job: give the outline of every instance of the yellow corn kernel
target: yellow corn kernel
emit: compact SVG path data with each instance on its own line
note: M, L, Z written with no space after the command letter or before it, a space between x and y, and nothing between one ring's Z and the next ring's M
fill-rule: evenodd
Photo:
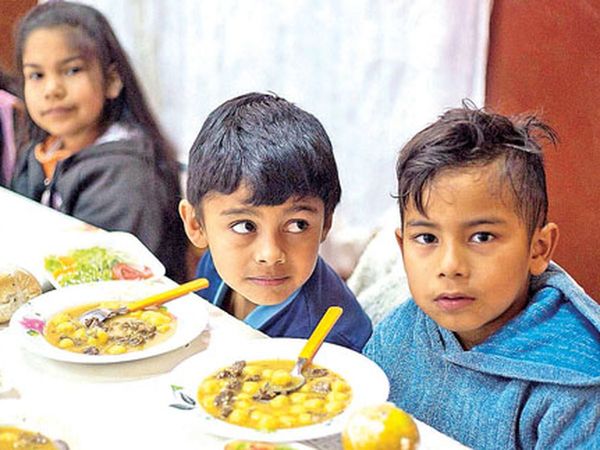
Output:
M93 337L89 337L87 340L87 344L91 346L97 346L98 344L98 339Z
M292 378L289 372L281 369L277 369L279 370L275 370L271 376L271 380L272 384L279 386L284 386L288 384L292 381Z
M349 398L349 394L350 393L333 391L328 393L326 397L327 401L331 401L344 402L348 400Z
M79 340L83 340L87 339L87 335L86 330L85 328L80 328L76 330L75 331L72 335L72 337Z
M140 319L152 325L156 326L168 323L170 322L170 317L159 312L155 311L145 311L141 313Z
M220 390L220 386L219 381L213 378L210 378L205 381L201 384L200 389L199 389L201 393L210 394L216 394Z
M162 324L157 326L157 331L160 333L164 333L168 332L171 328L171 325L169 324Z
M298 422L303 425L306 425L312 423L312 418L311 414L307 413L303 413L298 416Z
M278 421L276 417L267 414L263 414L263 415L258 421L257 426L259 429L268 431L275 430L278 424Z
M341 380L335 380L331 383L331 387L332 391L337 392L347 392L350 388L350 386L345 382Z
M257 422L262 418L263 414L261 411L257 410L253 410L250 414L250 419L255 422Z
M237 400L236 402L235 400L235 405L236 409L240 409L249 410L251 406L251 404L249 401L245 400Z
M74 324L69 321L65 322L63 322L59 323L56 327L56 331L61 334L74 332L75 328Z
M126 352L126 348L125 346L116 344L117 345L113 345L107 349L107 353L113 355L122 354Z
M237 399L241 401L242 400L246 401L247 400L249 401L252 397L253 396L249 394L244 392L241 392L237 394Z
M205 395L200 398L202 406L206 409L208 410L214 406L214 400L216 396L214 395Z
M295 426L296 426L297 422L296 418L290 415L282 415L278 417L280 423L282 427L287 428L291 428Z
M99 344L105 344L108 340L108 335L105 331L101 329L97 329L96 333L96 337L97 339Z
M254 394L259 391L259 386L258 382L257 382L248 381L243 383L241 391L250 395Z
M307 396L305 393L299 392L295 392L291 394L290 395L290 399L292 403L297 404L302 403L306 400Z
M311 388L311 386L307 383L298 390L301 392L306 393L310 392Z
M339 412L343 410L345 406L345 403L341 402L334 401L332 402L327 402L325 406L325 411L330 414Z
M270 400L269 404L275 408L282 408L288 405L289 405L290 402L289 398L285 395L279 395Z
M68 338L63 338L58 342L58 346L61 348L65 349L70 348L74 346L74 343L72 339Z
M291 414L298 415L305 413L305 407L301 404L295 404L291 406L289 410Z
M321 399L317 398L312 398L307 400L304 404L305 408L313 412L319 412L321 411L323 407L325 402Z
M55 324L58 324L62 322L68 322L71 320L71 316L68 314L64 313L60 313L53 317L53 318L51 322Z
M233 423L238 424L243 424L247 421L249 414L248 410L238 407L235 408L228 417L228 420Z
M250 376L261 375L262 371L261 367L250 365L246 365L243 370L243 374L249 377Z

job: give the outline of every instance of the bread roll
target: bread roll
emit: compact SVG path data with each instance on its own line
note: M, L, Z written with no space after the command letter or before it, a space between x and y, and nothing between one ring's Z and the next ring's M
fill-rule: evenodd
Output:
M32 298L42 293L40 284L33 275L21 268L16 267L0 268L0 323L8 322L15 311L23 304Z

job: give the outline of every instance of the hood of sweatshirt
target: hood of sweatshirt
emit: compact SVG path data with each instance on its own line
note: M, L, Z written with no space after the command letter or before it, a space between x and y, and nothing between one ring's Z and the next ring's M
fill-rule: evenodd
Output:
M585 386L600 385L600 306L583 291L565 271L552 262L548 269L541 275L532 279L530 289L530 301L523 311L485 341L468 351L463 350L455 336L449 331L437 326L445 347L445 358L452 363L477 371L515 379L575 386Z

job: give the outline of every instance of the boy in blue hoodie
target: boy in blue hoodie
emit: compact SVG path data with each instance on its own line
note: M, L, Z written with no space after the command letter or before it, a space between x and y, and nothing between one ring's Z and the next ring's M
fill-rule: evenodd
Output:
M188 168L187 199L180 202L180 213L189 239L199 248L208 248L198 265L197 276L209 279L210 287L201 292L201 296L257 329L271 336L307 338L329 306L341 306L345 311L328 336L327 341L360 351L372 333L371 323L354 296L339 277L318 255L319 245L325 238L331 226L333 212L342 195L337 169L330 141L322 125L315 117L283 99L273 95L250 93L227 101L209 115L191 149Z
M382 367L391 381L390 400L417 418L473 448L498 449L599 448L600 439L600 308L551 258L558 239L558 225L547 221L548 204L541 146L542 140L557 141L554 131L534 117L510 118L465 106L444 113L439 120L418 133L401 151L397 164L398 194L401 222L397 235L412 296L378 325L363 352Z

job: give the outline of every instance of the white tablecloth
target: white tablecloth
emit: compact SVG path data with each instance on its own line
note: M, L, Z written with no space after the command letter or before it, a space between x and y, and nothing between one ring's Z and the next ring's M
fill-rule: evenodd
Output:
M207 303L209 321L207 329L186 347L158 356L141 360L117 364L87 365L54 361L29 353L18 346L11 330L0 324L0 380L14 388L5 392L0 387L0 418L19 409L19 413L32 418L30 423L41 422L55 431L53 437L63 437L70 445L72 450L105 450L109 449L162 450L223 449L226 439L209 435L192 426L184 426L174 419L160 392L164 385L164 376L183 360L208 348L233 346L242 341L266 338L263 334L253 329L219 309ZM70 230L82 230L90 227L77 220L63 215L0 187L0 262L21 265L41 277L40 262L43 258L45 243ZM423 423L417 422L422 440L421 449L440 449L465 448ZM339 435L305 443L321 450L340 450Z

